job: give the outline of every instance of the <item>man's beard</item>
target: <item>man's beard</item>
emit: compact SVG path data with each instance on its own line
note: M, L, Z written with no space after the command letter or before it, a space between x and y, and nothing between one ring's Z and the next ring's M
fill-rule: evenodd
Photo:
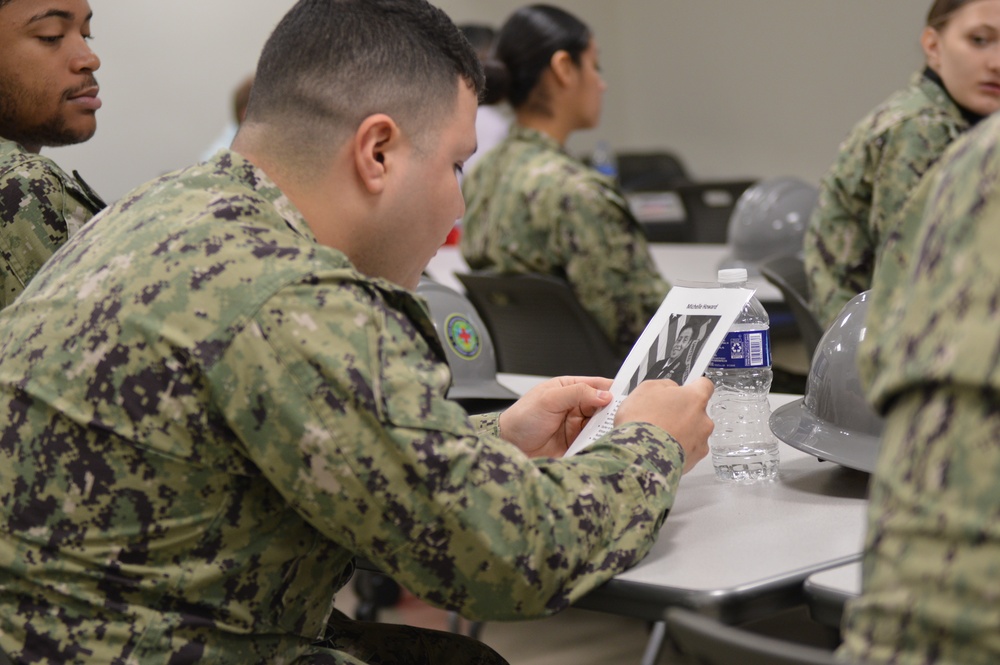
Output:
M38 120L22 110L45 107L45 102L25 92L6 80L0 79L0 136L24 145L56 147L81 143L92 137L94 131L82 131L70 129L62 115L57 113L47 118ZM91 77L86 83L71 90L63 91L62 102L83 89L97 85L95 77ZM33 118L30 124L24 124L25 118Z

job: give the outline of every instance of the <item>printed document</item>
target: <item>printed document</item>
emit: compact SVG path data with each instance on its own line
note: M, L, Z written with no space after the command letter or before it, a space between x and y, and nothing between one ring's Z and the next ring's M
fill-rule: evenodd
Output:
M564 456L575 454L612 429L617 408L629 393L642 381L649 379L670 378L682 386L703 375L716 351L732 325L754 293L753 288L730 288L712 287L700 288L675 286L670 291L626 358L614 380L611 390L614 400L590 420Z

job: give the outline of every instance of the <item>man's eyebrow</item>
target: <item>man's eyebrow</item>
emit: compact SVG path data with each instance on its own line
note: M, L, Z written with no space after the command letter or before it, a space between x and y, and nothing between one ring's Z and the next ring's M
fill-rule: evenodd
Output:
M56 9L51 9L47 11L36 15L32 17L27 21L26 26L45 19L54 17L69 21L74 20L74 14L68 11ZM92 12L88 15L87 20L89 21L92 16Z

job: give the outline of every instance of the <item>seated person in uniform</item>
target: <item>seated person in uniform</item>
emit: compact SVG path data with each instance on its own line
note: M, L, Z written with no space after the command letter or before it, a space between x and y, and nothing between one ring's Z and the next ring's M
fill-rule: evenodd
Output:
M876 270L867 318L867 334L858 352L858 365L869 401L887 418L879 458L872 477L861 596L845 610L843 656L868 663L936 663L942 665L984 665L1000 662L1000 411L1000 326L997 319L1000 295L1000 237L995 230L1000 211L1000 115L995 114L951 145L931 174L921 220L902 241L912 249L910 262Z
M1000 0L935 0L929 10L921 38L926 60L923 70L914 75L909 88L896 92L859 122L842 145L837 159L821 183L819 203L813 213L804 240L804 255L810 293L810 305L823 327L829 326L852 297L872 287L872 278L905 205L924 176L938 160L947 146L982 118L1000 108L1000 70L995 63L994 47L1000 28Z
M589 28L577 18L558 8L536 4L516 11L501 28L495 51L496 60L508 70L507 96L516 116L508 138L478 161L462 182L468 209L462 221L461 252L471 268L503 272L548 274L567 280L584 309L590 313L624 358L666 295L668 287L653 262L644 233L614 182L565 152L565 143L572 132L597 126L605 85L599 72L597 45Z
M67 145L88 141L96 131L96 111L101 107L95 73L101 62L88 45L92 12L86 0L0 0L0 309L11 303L49 257L105 204L85 183L64 173L53 161L38 154L42 148Z
M561 457L590 416L611 401L609 378L564 377L545 381L505 411L472 418L445 396L451 376L425 304L411 291L464 207L457 175L475 148L475 115L484 75L474 52L445 14L422 0L299 0L276 27L261 53L247 114L230 151L141 185L80 231L44 266L14 307L0 314L0 506L0 647L16 661L95 663L504 663L501 656L471 638L403 626L357 623L334 610L334 596L351 576L355 557L363 556L420 598L475 620L519 619L557 613L645 556L672 506L681 474L705 455L712 425L705 411L713 387L706 378L683 388L666 381L645 381L618 409L614 428L578 456Z

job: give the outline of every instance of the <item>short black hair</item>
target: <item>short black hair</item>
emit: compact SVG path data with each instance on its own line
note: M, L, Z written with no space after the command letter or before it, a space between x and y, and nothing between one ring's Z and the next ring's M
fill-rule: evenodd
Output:
M423 0L300 0L280 21L265 44L258 63L245 122L265 124L296 151L328 151L330 142L353 131L364 118L376 113L386 113L403 129L416 136L453 107L457 83L463 80L478 97L483 92L484 78L477 55L462 34L444 12Z

